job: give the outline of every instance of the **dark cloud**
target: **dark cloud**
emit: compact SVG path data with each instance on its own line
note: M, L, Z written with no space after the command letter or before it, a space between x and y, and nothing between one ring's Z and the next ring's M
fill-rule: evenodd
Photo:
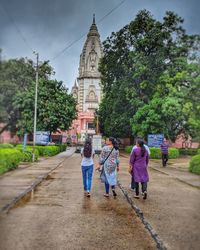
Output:
M26 56L35 59L31 51L20 36L15 27L2 6L4 7L10 16L14 19L16 24L32 48L40 53L41 60L51 59L59 53L64 48L83 34L88 31L92 21L92 16L95 12L97 21L101 18L113 8L121 2L121 0L56 0L0 0L0 46L3 50L3 57L7 58ZM138 11L145 8L149 10L157 19L162 19L166 10L173 10L185 19L184 26L189 34L200 33L200 17L199 13L200 7L200 1L196 0L170 0L166 1L156 0L128 0L101 22L98 25L99 32L103 41L112 31L116 31L128 23L133 20ZM56 73L56 78L65 82L70 88L78 74L79 57L85 40L85 37L76 43L68 50L56 59L50 62L55 69Z

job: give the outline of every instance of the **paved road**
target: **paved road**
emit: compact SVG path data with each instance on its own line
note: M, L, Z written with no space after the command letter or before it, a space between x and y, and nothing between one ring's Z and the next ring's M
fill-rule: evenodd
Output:
M108 199L103 197L104 190L97 173L94 174L93 188L91 198L84 197L83 194L80 167L80 155L75 154L65 160L62 165L53 172L53 174L38 187L30 201L22 203L8 213L0 216L0 250L21 250L25 249L32 250L43 250L50 249L54 250L71 249L138 249L156 249L156 246L149 234L128 204L120 190L117 190L118 196L116 200L112 198Z
M165 168L161 167L161 161L151 160L149 169L150 179L148 190L148 199L145 201L141 199L136 201L133 197L133 192L129 191L128 184L130 180L130 176L127 175L128 163L128 157L121 157L121 167L120 180L123 186L127 189L130 196L138 207L143 211L145 217L164 242L168 249L177 250L200 250L200 192L200 176L184 171L188 166L183 167L186 161L184 159L170 160L170 167ZM180 163L182 163L183 168L180 167ZM179 171L177 166L181 169Z

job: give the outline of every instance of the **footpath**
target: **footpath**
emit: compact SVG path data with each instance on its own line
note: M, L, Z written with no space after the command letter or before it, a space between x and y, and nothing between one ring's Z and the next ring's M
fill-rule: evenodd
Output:
M131 176L127 174L128 170L129 156L125 154L121 156L121 163L120 161L121 170L119 176L119 180L123 188L125 194L130 204L135 207L136 213L138 209L142 216L151 226L155 230L154 235L158 234L160 239L162 240L167 249L186 250L191 249L198 250L200 245L200 236L199 238L200 226L199 222L200 220L200 176L188 172L189 159L183 159L169 160L169 163L166 168L163 168L160 160L150 160L149 169L150 182L148 184L148 196L147 200L143 200L141 196L139 200L134 198L134 192L129 188Z
M73 154L75 150L74 148L70 148L56 156L47 158L35 163L33 163L30 165L26 165L25 167L21 166L17 169L13 171L8 172L0 176L0 213L9 211L15 204L23 198L30 195L30 194L43 180L47 178L49 174L53 171L59 166L60 166L65 159Z

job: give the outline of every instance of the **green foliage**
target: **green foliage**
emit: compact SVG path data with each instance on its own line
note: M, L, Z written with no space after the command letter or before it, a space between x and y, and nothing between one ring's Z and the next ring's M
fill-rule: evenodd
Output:
M190 162L189 171L193 173L195 173L199 175L200 175L200 154L197 155L192 157L191 161Z
M154 19L150 12L144 10L139 12L134 20L129 24L117 32L111 34L103 44L104 48L104 56L101 61L99 69L102 75L103 99L98 112L101 128L101 132L106 135L113 135L117 137L130 137L139 135L145 137L149 133L163 133L173 141L180 134L190 135L197 138L200 133L200 70L199 57L197 52L200 46L200 35L187 35L182 26L183 19L171 11L166 13L161 22Z
M15 149L7 149L1 148L0 151L0 174L1 174L10 170L17 168L17 167L21 160L22 162L23 157L22 153L19 150Z
M180 148L179 151L180 155L193 155L191 156L198 154L198 150L200 154L200 151L198 149L194 148Z
M161 159L161 150L160 148L156 148L152 147L148 149L150 149L150 158L153 159ZM179 150L175 148L169 148L169 158L171 159L178 158L179 156ZM130 154L132 150L133 146L132 145L130 146L126 146L125 148L125 152Z
M62 144L58 144L60 145L52 146L47 146L37 145L35 146L36 156L37 158L37 151L39 156L52 156L58 154L58 153L66 150L66 145ZM32 152L33 148L33 146L26 146L26 151ZM19 144L15 147L18 149L22 151L23 151L23 145L21 144Z
M28 133L32 133L33 129L33 118L35 90L35 71L33 63L31 60L20 58L22 59L14 59L6 61L2 61L2 70L0 72L0 107L1 105L0 121L7 123L0 132L1 133L6 129L8 129L15 133L22 134L24 130ZM58 129L64 130L68 129L76 115L76 104L74 98L68 92L62 82L55 80L50 80L50 76L54 74L53 70L48 62L44 62L39 65L38 103L37 130L43 130L52 132Z
M150 150L151 153L150 156L151 159L161 159L162 155L161 153L161 149L159 148L155 148L151 147ZM174 159L179 157L179 150L175 148L169 148L169 159Z
M0 145L0 149L3 148L13 148L15 147L11 144L5 143L1 144Z
M153 159L161 159L161 149L159 148L150 148L150 158Z
M200 154L200 149L198 149L197 154Z
M53 156L59 153L60 152L60 148L57 146L45 146L44 153L45 156Z
M1 133L6 129L8 129L14 133L17 131L16 124L18 118L18 114L14 110L13 99L18 91L22 91L26 90L33 81L35 81L35 71L32 60L22 58L20 59L11 59L7 61L1 61L0 80L0 121L6 124L4 128L0 132Z
M124 150L125 150L125 152L130 154L132 150L133 146L132 145L130 146L126 146Z

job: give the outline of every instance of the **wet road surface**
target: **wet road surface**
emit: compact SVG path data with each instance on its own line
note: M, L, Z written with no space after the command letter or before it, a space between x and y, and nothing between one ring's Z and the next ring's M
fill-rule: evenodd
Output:
M55 170L51 176L38 187L33 196L29 201L20 204L6 215L1 216L0 221L0 249L5 250L21 250L25 249L34 250L56 249L60 250L65 249L138 249L156 249L156 246L149 234L131 208L125 199L121 191L117 189L118 196L116 200L112 196L108 199L103 197L104 189L103 184L100 183L98 173L94 171L93 186L91 194L91 198L84 197L83 192L80 165L80 154L75 154L63 162L62 166Z

